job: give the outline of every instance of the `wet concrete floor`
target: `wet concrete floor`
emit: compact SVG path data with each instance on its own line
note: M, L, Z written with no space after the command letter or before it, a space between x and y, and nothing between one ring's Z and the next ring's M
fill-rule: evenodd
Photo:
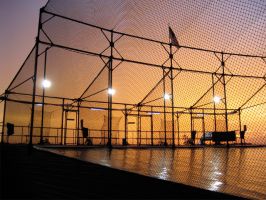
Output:
M114 149L110 150L104 148L76 149L53 148L48 150L55 153L74 158L110 167L128 171L139 174L156 178L193 186L213 191L216 191L243 197L255 199L266 199L266 148L216 148L209 147L205 148L186 148L171 150L173 149L152 148L154 149Z

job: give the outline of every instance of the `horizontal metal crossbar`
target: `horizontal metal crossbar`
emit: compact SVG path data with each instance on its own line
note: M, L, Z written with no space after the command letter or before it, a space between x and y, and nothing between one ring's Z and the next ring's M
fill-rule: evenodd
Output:
M183 69L177 68L172 68L173 70L187 72L204 74L208 74L210 75L214 74L222 76L232 77L245 78L264 79L265 81L265 77L261 76L242 75L238 74L229 74L217 73L206 71L195 70L182 68ZM73 51L79 53L85 54L93 56L97 56L105 58L110 58L110 56L102 55L98 53L83 50L70 47L53 43L53 44L42 41L39 41L41 44L50 45L53 47L55 47ZM171 69L171 67L155 64L149 63L133 60L122 58L113 57L111 58L115 60L122 61L137 64L141 64L141 65L154 67L167 69Z
M49 11L43 10L43 12L68 20L85 25L102 30L112 32L116 34L120 34L121 35L139 39L148 41L162 44L171 46L170 45L170 43L168 43L161 41L143 37L138 36L121 32L120 32L105 28L95 25L81 21L68 17L54 13ZM180 44L180 48L184 48L194 50L208 52L212 53L228 55L235 56L247 57L260 58L266 58L266 56L253 55L247 54L236 53L230 52L226 52L214 50L199 48L189 46L181 45Z

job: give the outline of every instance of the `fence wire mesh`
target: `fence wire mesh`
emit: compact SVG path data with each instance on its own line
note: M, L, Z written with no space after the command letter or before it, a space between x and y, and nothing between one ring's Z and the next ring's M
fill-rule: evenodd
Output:
M72 145L116 145L199 146L206 145L257 146L266 144L265 91L266 59L265 54L266 32L266 1L211 1L207 0L199 1L149 1L145 0L131 1L110 0L90 1L50 0L40 13L40 23L37 43L7 90L5 96L4 141L11 143L29 143L30 126L33 128L33 144L42 143ZM180 49L169 43L168 25L173 29L180 44ZM7 122L15 125L14 134L9 136ZM45 89L42 82L47 79L51 82L51 87ZM34 119L31 121L32 111L34 109ZM213 138L218 133L218 141Z

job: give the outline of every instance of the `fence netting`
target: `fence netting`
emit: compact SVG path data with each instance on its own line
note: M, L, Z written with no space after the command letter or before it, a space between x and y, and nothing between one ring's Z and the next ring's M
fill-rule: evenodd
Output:
M4 140L14 143L28 143L31 123L33 122L33 143L67 144L71 145L88 144L106 145L112 133L111 143L118 145L190 145L193 131L197 132L193 144L203 144L207 133L216 132L235 132L236 139L229 144L265 145L265 81L266 68L265 55L265 9L266 5L264 1L161 1L90 1L50 0L40 13L40 28L37 42L7 90L4 121L15 125L14 134L8 137L6 127ZM168 25L173 29L182 48L169 45ZM43 80L50 80L51 87L44 89ZM34 121L31 120L34 99ZM205 139L206 144L213 144L213 141ZM241 138L241 131L245 132L245 138ZM88 129L88 136L84 131L83 127Z
M264 149L266 142L266 33L266 1L253 0L225 1L201 0L169 0L165 1L155 0L49 0L47 4L40 12L40 22L36 43L6 91L1 97L0 102L4 103L3 137L3 142L28 144L32 133L32 144L111 146L134 146L189 147L174 151L159 149L133 151L135 161L139 163L138 157L152 158L150 170L160 168L164 170L160 178L165 178L164 174L171 170L172 164L179 173L173 173L169 179L187 184L209 189L253 198L265 196L265 176L261 170L265 160ZM179 43L179 47L172 45L169 40L169 25L174 32ZM141 151L150 151L150 155L140 154ZM225 147L220 149L202 147ZM191 147L200 147L198 151ZM237 147L253 147L248 149ZM127 164L134 162L130 160Z

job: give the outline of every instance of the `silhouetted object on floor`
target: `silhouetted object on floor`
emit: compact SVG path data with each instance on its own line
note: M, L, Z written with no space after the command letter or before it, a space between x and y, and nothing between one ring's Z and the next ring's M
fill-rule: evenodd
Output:
M85 144L89 146L92 146L93 144L91 139L90 138L86 138Z
M82 127L82 134L84 138L87 138L88 136L88 128Z
M188 142L192 145L196 144L195 143L196 131L191 131L191 135L190 142Z
M224 142L228 140L229 142L232 141L236 141L236 135L235 131L229 131L227 132L209 132L205 133L205 138L203 134L201 138L200 139L200 144L205 144L205 141L211 140L211 141L215 142L216 145L220 144L220 142Z
M48 138L44 138L42 141L41 140L39 144L50 144L49 139Z
M247 130L247 126L245 124L244 126L244 130L239 132L241 133L240 134L241 144L243 144L242 140L244 140L244 145L245 143L245 134Z
M81 120L82 135L84 139L85 138L86 138L85 143L85 144L90 146L93 145L92 141L89 137L89 129L85 127L84 128L84 123L83 122L85 121Z
M14 134L14 124L10 123L7 123L7 135L9 136Z
M208 141L212 140L212 132L207 132L201 136L200 140L200 144L205 144L206 141Z
M235 131L230 131L226 132L213 132L212 135L212 141L216 143L214 144L220 144L220 142L225 141L236 141L236 135Z
M124 139L123 137L122 142L123 147L124 146L128 145L128 143L125 137Z

